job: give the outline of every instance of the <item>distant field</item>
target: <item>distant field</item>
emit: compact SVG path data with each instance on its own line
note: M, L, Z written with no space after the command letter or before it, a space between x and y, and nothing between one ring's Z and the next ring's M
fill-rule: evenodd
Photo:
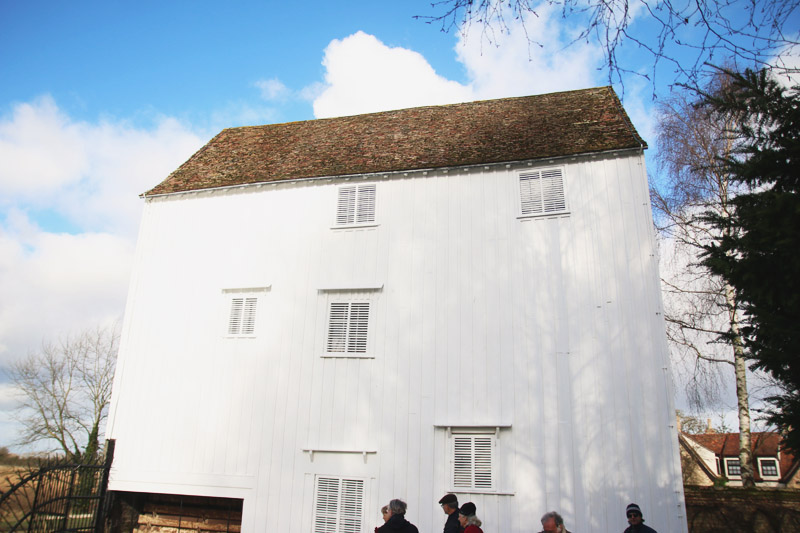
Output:
M0 491L5 492L11 484L17 481L17 477L14 473L24 468L19 466L0 465Z
M9 531L12 526L18 523L30 507L32 499L32 487L26 487L26 489L16 491L0 507L0 532ZM0 465L0 490L4 493L8 490L11 485L19 481L19 477L16 472L22 473L25 469L25 467L13 465Z

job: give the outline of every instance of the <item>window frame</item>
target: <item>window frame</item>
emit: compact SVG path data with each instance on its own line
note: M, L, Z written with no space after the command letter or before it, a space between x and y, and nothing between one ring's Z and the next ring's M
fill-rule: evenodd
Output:
M269 290L270 286L263 287L230 289L222 289L224 304L223 337L231 339L249 339L257 337L260 317L263 312L263 296ZM231 331L234 320L234 307L236 301L241 301L240 316L238 320L238 331L234 332ZM250 317L247 316L248 304L250 304ZM243 332L244 326L249 323L247 330Z
M374 359L374 332L376 317L377 294L382 290L382 284L371 284L361 287L350 284L345 288L330 288L318 289L327 296L324 300L325 312L322 353L320 357L327 358ZM344 325L344 351L331 351L331 333L334 328L334 306L344 304L348 306L346 321ZM353 326L359 325L353 322L354 318L352 311L354 305L362 306L366 305L367 310L363 325L359 326L364 329L363 350L348 351L352 338Z
M336 207L333 219L332 229L372 227L379 225L377 218L377 196L378 188L376 182L369 182L367 183L350 183L339 185L336 190ZM349 189L353 189L352 206L345 206L343 215L343 193ZM367 216L367 220L359 220L363 215L362 210L371 211L371 216ZM345 221L340 221L343 217Z
M449 452L449 467L448 482L451 492L468 493L482 493L493 494L498 492L498 468L497 445L498 435L493 431L480 431L473 428L463 429L453 428L450 435ZM483 462L488 460L488 472L489 480L488 484L480 484L479 476L485 476L487 472L480 473L476 471L475 439L487 440L489 455L482 457ZM466 468L462 467L459 471L458 462L463 463L464 459L459 459L458 452L459 440L463 441L469 439L471 451ZM466 475L471 478L470 483L465 484L457 479Z
M314 487L312 507L312 533L361 533L366 525L367 490L367 480L363 477L316 474L314 478ZM342 487L345 482L353 482L360 483L361 490L360 499L360 512L357 524L350 524L349 529L346 524L342 524L342 502L343 494ZM333 530L330 529L329 524L324 524L321 528L317 525L320 520L319 513L321 506L320 480L338 481L338 485L336 497L336 509L332 516L323 516L322 519L333 519ZM352 520L354 515L351 514L348 518Z
M758 457L757 459L760 477L765 480L779 480L781 476L780 469L780 464L779 460L775 457ZM765 461L770 461L774 463L776 474L765 474L764 471L762 462L767 462Z
M741 479L741 467L739 463L739 458L729 457L724 457L725 469L725 476L729 479ZM730 463L732 463L735 462L736 466L739 470L739 474L731 474L729 468L730 470Z
M518 218L523 219L564 215L569 214L569 204L567 199L566 172L564 166L547 166L549 167L531 168L517 171L515 175L517 184L517 194ZM526 212L525 206L526 202L525 196L531 193L526 194L523 183L528 178L539 180L550 177L543 174L558 172L560 180L560 193L563 206L556 209L547 210L545 203L546 199L541 180L538 184L539 190L539 203L542 208L541 212ZM538 177L534 178L533 174L538 174Z

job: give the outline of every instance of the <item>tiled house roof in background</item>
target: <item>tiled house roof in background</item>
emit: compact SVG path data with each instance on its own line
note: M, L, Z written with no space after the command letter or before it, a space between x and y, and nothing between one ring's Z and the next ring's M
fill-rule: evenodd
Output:
M796 460L793 454L786 450L780 449L782 438L780 434L775 432L751 432L751 448L754 459L758 457L775 457L779 455L780 470L783 481L797 468ZM690 438L715 454L722 457L739 457L739 433L721 433L689 434L683 433L684 436ZM761 480L756 463L754 464L756 481Z
M611 87L589 89L524 97L415 108L361 115L270 125L225 129L161 183L145 194L152 195L247 184L328 176L335 176L506 162L645 147Z

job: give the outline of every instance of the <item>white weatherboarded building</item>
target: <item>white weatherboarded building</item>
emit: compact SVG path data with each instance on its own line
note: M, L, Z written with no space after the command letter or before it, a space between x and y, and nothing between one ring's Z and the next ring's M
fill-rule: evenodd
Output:
M146 196L107 433L116 443L110 490L127 492L242 499L242 531L370 532L381 523L379 508L396 496L409 502L408 519L425 532L439 531L446 519L436 501L448 491L476 504L487 533L536 531L544 511L559 510L571 531L586 532L622 531L628 502L639 503L649 524L660 531L686 531L673 405L643 151L645 146L609 87L556 94L403 110L341 118L225 130Z

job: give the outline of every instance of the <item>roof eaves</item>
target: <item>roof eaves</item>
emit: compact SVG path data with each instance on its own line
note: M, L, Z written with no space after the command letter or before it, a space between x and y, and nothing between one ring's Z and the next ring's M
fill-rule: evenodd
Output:
M679 433L679 442L683 448L687 451L710 480L713 481L718 477L717 474L713 473L702 458L700 456L686 441L686 437L683 433ZM702 446L698 442L697 445Z
M469 169L490 166L501 166L516 165L546 161L562 161L566 159L589 157L590 158L632 152L640 154L647 145L643 147L636 147L590 152L586 152L556 156L550 156L532 159L518 160L439 167L381 171L377 172L317 176L302 178L295 178L236 184L214 187L199 188L167 192L163 193L149 194L155 187L139 195L140 198L145 199L202 192L229 190L251 187L289 183L301 183L305 182L356 179L360 178L369 179L380 176L416 173L422 173L443 171L447 172L457 169Z

